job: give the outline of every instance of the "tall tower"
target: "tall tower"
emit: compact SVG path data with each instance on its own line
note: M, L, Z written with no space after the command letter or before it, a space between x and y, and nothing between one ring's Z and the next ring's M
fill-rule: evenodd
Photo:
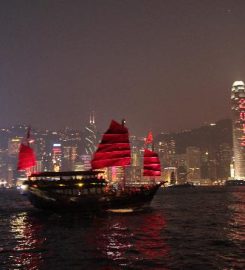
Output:
M245 86L243 81L235 81L232 86L231 93L231 104L232 114L233 136L233 141L234 161L235 179L240 180L245 180Z
M97 145L96 129L95 120L94 112L92 112L91 116L90 114L90 119L89 123L85 128L85 151L87 155L91 155L95 152Z

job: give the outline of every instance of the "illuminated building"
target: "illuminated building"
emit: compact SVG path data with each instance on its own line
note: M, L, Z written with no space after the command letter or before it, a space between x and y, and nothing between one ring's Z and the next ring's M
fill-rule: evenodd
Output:
M15 185L16 173L16 167L19 150L21 142L23 138L21 137L17 137L17 136L13 138L9 138L8 143L8 151L7 149L8 156L8 160L6 169L7 169L6 179L8 187L9 186L13 186Z
M173 185L177 183L177 168L175 167L165 167L163 171L163 175L162 176L164 180L168 185L170 185L168 184Z
M53 144L52 153L52 167L53 167L52 169L57 172L60 171L61 167L61 161L62 155L61 144L59 143L55 143Z
M60 134L60 140L62 144L62 170L64 171L75 170L75 164L78 160L79 154L80 156L79 150L81 147L81 136L79 131L71 129L67 127L66 127L64 131Z
M176 154L176 163L177 171L177 184L182 184L186 182L187 180L187 175L188 175L187 171L187 167L186 154L184 153L180 154Z
M11 157L17 157L19 152L19 149L22 138L20 137L17 137L9 139L8 144L8 155Z
M220 146L219 149L212 147L208 147L202 150L201 153L200 160L201 158L201 165L200 170L201 178L204 179L217 179L220 174L221 174L221 170L220 168L221 166L225 166L223 161L225 160L226 156L220 157L218 156L224 154L224 150L222 150L222 146ZM229 164L228 167L229 169Z
M165 168L166 167L175 167L176 163L176 144L175 140L171 139L169 140L159 141L157 147L162 166Z
M240 180L245 180L245 86L243 81L235 81L232 86L231 93L231 103L232 115L233 137L233 142L234 162L234 171L235 179Z
M35 152L37 161L36 162L36 171L40 171L47 170L47 158L46 143L45 139L40 137L37 137L35 140L35 142L32 147L33 147L34 151Z
M90 114L90 119L89 123L85 128L85 152L87 155L91 155L95 152L97 145L96 129L95 120L95 118L93 112L91 116Z
M91 155L81 155L81 159L82 163L83 167L82 165L82 170L90 170L91 168Z
M74 169L74 165L78 155L77 152L78 151L77 146L64 146L63 149L63 156L62 169L65 170L72 170Z
M125 172L125 178L128 184L129 183L134 183L142 181L143 179L142 175L143 173L142 168L143 170L143 158L145 143L145 138L143 137L136 137L135 135L131 135L133 136L130 136L131 148L131 165L127 167L126 168L124 174ZM119 172L118 176L121 177Z
M232 149L230 145L231 144L225 143L219 145L218 158L218 165L219 163L218 170L218 178L221 179L228 179L230 176L230 165L232 161Z
M187 175L188 180L193 181L191 180L196 180L201 178L200 170L201 164L201 156L200 149L197 147L190 146L186 148L186 160L188 176Z

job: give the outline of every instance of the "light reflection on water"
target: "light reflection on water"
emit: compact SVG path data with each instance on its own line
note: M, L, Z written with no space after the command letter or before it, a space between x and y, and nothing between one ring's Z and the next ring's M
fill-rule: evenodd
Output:
M245 262L244 258L245 248L244 244L245 236L245 188L239 191L225 188L215 189L206 188L193 191L160 191L150 206L139 212L125 213L105 213L95 216L64 215L50 214L36 210L25 202L25 198L16 194L0 194L0 270L20 269L27 270L85 269L90 268L106 270L133 269L245 269Z
M169 248L165 242L164 237L165 220L162 215L155 213L144 213L144 218L140 217L140 218L132 216L132 220L128 217L122 217L114 223L110 224L110 226L106 231L102 226L102 232L98 234L99 236L96 240L96 245L103 254L114 261L118 261L118 264L122 266L130 266L133 261L136 268L135 261L140 269L143 264L160 264L162 259L168 255ZM133 222L128 222L130 220Z
M13 249L14 256L11 256L10 264L14 267L28 269L26 270L33 269L39 269L40 262L42 258L42 253L40 249L45 239L39 239L38 232L41 228L41 224L33 224L29 218L27 211L19 214L13 215L9 222L10 222L10 231L15 239L15 245Z
M232 214L232 215L229 226L230 226L229 236L231 240L238 241L245 241L245 194L245 190L244 188L244 192L235 192L234 194L233 201L231 205L229 205L229 209L231 210Z

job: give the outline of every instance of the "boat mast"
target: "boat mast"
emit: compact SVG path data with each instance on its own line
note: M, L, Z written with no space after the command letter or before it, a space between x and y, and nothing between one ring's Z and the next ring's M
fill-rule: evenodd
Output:
M123 170L122 168L123 173L122 186L123 191L124 190L126 186L126 171L125 166L122 166ZM126 127L125 126L126 121L123 117L122 122L122 127Z

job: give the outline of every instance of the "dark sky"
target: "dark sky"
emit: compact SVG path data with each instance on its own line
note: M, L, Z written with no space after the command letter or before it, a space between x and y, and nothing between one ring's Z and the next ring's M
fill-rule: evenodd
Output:
M230 88L234 80L245 80L245 0L231 0L103 0L0 0L0 126L6 126L18 123L26 123L38 128L62 128L66 126L80 129L88 120L90 111L95 110L97 126L102 131L106 129L111 119L120 120L125 117L131 134L144 135L151 129L155 132L166 131L175 131L187 128L199 127L205 122L211 122L224 118L230 117Z

